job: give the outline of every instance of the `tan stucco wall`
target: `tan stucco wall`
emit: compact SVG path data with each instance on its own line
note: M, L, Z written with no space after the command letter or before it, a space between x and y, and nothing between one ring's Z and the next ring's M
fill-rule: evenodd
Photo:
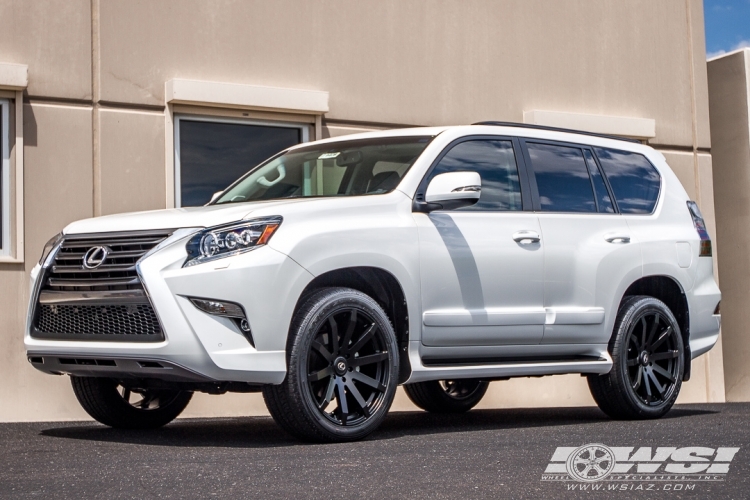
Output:
M750 351L750 309L747 304L750 293L750 235L747 230L750 226L750 48L739 52L708 62L711 116L711 131L713 146L714 182L717 226L719 242L718 252L721 265L719 271L722 294L722 325L724 346L726 395L728 401L750 401L750 365L747 361Z
M0 0L0 62L28 64L29 74L24 130L26 161L26 261L23 266L0 265L0 339L8 346L0 355L0 401L14 401L13 405L0 405L0 421L84 419L65 378L41 375L26 363L21 339L28 292L27 277L47 239L70 221L93 215L159 208L166 206L169 122L165 115L164 82L176 78L329 91L331 111L325 115L324 137L393 126L469 123L488 119L522 121L524 111L545 110L655 119L657 135L649 143L662 150L693 198L699 201L713 231L713 202L710 190L711 166L702 0L603 2L599 0L507 0L350 2L345 0L296 1L144 0L125 1L73 0L23 2ZM481 407L593 405L583 377L572 375L495 382ZM715 350L695 363L692 380L684 386L680 402L723 400L722 350ZM188 416L264 414L260 395L198 395L184 415ZM394 409L413 408L400 391Z

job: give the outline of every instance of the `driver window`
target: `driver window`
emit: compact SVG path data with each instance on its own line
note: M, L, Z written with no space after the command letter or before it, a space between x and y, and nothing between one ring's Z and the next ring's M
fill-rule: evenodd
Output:
M430 174L428 181L442 173L458 171L473 171L479 173L482 183L480 200L474 205L457 209L465 211L479 210L490 211L522 211L521 190L515 156L511 140L471 140L457 144L443 157Z

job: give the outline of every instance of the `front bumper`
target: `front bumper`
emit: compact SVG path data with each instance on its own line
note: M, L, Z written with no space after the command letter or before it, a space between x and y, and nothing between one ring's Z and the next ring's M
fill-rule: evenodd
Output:
M40 339L31 336L33 310L36 305L37 293L32 294L24 341L28 358L36 368L48 373L66 373L87 376L131 377L169 379L184 381L227 381L257 384L277 384L282 382L286 374L286 340L296 300L313 276L287 256L267 246L236 256L187 268L182 267L186 257L185 244L190 235L184 231L178 231L138 263L138 273L163 328L165 340L158 342L127 342ZM255 344L254 348L232 320L207 314L197 309L186 297L216 298L241 304L245 308ZM31 273L31 290L36 290L41 268L37 265Z

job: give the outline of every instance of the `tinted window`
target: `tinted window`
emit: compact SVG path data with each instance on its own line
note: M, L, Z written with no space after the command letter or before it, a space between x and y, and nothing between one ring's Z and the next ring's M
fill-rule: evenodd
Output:
M613 213L615 212L613 204L603 178L597 166L592 153L588 150L584 150L584 154L594 186L595 195L598 205L599 212L608 213Z
M479 173L482 183L482 188L479 203L458 210L522 210L521 192L517 167L512 142L501 140L473 140L460 143L453 147L440 161L430 175L430 180L437 175L448 172L461 171L473 171Z
M643 155L629 152L610 149L596 148L595 151L612 188L619 209L621 213L647 214L652 212L658 199L660 184L660 175L653 166Z
M282 150L301 142L301 132L299 128L278 127L197 121L181 119L179 123L180 185L180 206L200 206L206 204L215 192L223 190L252 168Z
M580 148L532 143L526 143L533 168L539 193L542 211L567 212L596 212L596 206L590 176Z

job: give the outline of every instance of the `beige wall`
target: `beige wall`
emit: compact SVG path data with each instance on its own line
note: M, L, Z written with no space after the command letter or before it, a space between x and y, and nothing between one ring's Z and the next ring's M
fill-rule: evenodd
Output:
M0 267L0 336L8 347L0 356L0 401L15 401L14 405L0 405L0 420L83 419L65 379L38 374L25 360L21 337L27 297L27 275L47 239L70 221L87 216L166 207L172 126L164 98L165 81L175 78L329 91L331 111L325 115L322 134L327 137L392 126L470 123L486 119L523 121L523 111L542 110L655 119L656 135L649 143L662 150L714 229L707 85L701 0L550 1L546 0L386 0L378 2L275 0L136 0L126 1L70 0L25 2L0 0L0 61L29 65L24 132L26 159L26 265ZM563 376L495 382L481 406L593 405L583 377ZM683 387L682 402L724 399L721 349L696 362L693 379ZM185 415L237 415L265 413L259 395L197 396ZM400 392L395 409L413 408Z
M711 114L711 133L713 141L714 183L718 237L720 244L718 249L719 259L722 263L719 274L723 296L721 306L725 364L724 368L727 401L750 401L750 365L747 361L750 354L750 309L747 302L750 295L750 236L747 231L750 226L750 48L739 52L708 62L709 91Z

